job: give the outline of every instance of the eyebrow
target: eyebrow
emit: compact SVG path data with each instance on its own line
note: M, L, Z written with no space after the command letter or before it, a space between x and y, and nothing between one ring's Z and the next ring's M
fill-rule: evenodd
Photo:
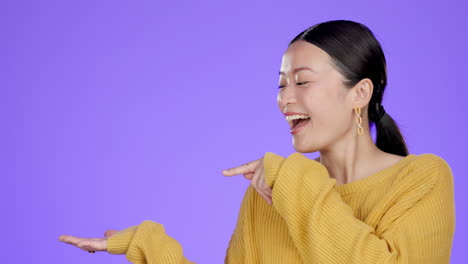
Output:
M293 70L292 72L295 73L302 70L308 70L315 73L317 72L312 69L308 67L304 66L305 67L300 67ZM279 74L280 75L285 75L285 73L280 71Z

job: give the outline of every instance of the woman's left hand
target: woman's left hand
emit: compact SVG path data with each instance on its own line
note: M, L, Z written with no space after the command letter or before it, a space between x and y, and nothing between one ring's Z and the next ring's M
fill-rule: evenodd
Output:
M265 199L268 204L272 205L272 190L266 183L265 179L263 161L263 156L262 158L252 161L243 165L222 171L225 176L232 176L242 174L246 179L251 180L251 184L261 196Z

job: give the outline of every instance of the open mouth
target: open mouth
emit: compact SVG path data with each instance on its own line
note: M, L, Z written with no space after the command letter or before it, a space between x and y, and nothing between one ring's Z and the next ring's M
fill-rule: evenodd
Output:
M306 125L306 123L310 121L310 116L309 118L303 119L298 119L292 120L292 126L291 128L293 129L300 126Z

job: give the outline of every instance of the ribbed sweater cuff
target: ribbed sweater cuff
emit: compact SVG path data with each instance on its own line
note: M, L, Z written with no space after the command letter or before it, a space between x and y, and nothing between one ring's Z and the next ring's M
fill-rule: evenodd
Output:
M281 166L285 159L285 158L281 156L271 152L266 152L263 159L264 167L265 180L267 185L271 188L273 187L276 177Z
M281 171L277 172L286 175L289 180L295 174L298 181L301 177L306 177L316 186L320 187L333 181L336 179L330 178L329 174L325 166L321 164L321 163L307 157L301 153L296 152L289 155L284 161L282 165ZM293 183L285 179L285 184L289 184ZM323 190L317 189L318 193Z
M292 214L283 210L294 210L298 205L290 204L299 201L303 201L303 194L307 193L308 197L312 197L316 198L320 193L331 188L335 180L330 178L326 168L320 163L314 160L308 158L301 153L295 152L284 159L278 172L275 180L277 187L272 190L272 199L275 206L283 216L293 217L298 216L298 213L292 212Z
M130 242L138 227L139 226L134 226L127 228L120 231L108 238L107 243L107 249L108 253L113 254L126 254Z

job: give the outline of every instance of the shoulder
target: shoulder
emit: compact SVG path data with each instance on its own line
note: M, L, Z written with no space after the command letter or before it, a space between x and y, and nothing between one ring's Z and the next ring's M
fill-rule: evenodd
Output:
M454 191L453 180L451 169L447 161L441 157L431 153L418 154L420 155L411 154L407 156L405 161L398 168L392 176L388 178L387 187L388 192L387 199L395 204L400 204L396 207L401 213L417 204L424 204L432 208L430 204L443 203L447 203L452 199Z
M435 170L442 173L449 173L449 171L451 175L451 168L447 161L441 157L437 155L430 153L426 153L422 154L418 154L420 155L411 154L415 156L415 162L414 160L415 165L418 170L430 169Z
M414 183L427 184L436 185L434 184L445 183L453 184L453 177L452 170L450 166L446 160L439 156L431 153L424 153L422 154L411 154L410 161L406 167L406 172L407 180L414 180Z

